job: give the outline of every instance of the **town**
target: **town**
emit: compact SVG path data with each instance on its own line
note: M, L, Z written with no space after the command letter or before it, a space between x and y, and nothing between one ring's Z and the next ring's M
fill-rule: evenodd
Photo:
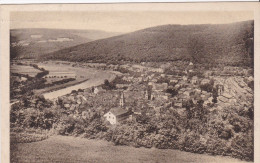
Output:
M148 63L144 63L139 64L112 65L85 63L87 64L78 63L71 65L74 67L94 68L104 70L111 70L120 72L112 82L106 81L101 85L85 89L74 90L70 93L51 100L56 104L61 104L59 101L63 101L61 106L72 111L75 117L82 117L86 111L80 111L93 107L97 109L102 110L101 115L105 117L107 121L114 125L129 119L133 120L135 116L152 113L159 116L163 109L170 109L175 110L180 113L186 109L200 103L207 109L211 110L234 105L237 106L243 106L249 109L253 98L253 92L248 85L254 80L249 70L236 67L225 67L225 71L220 74L214 75L214 70L203 73L191 62L187 62L185 66L180 67L164 64L159 67L157 62L157 67L147 67ZM42 78L56 78L56 80L72 79L76 79L76 74L72 72L51 72ZM26 81L26 77L16 78L17 83ZM239 74L234 77L233 74Z
M107 158L111 159L129 151L138 153L138 161L132 162L143 162L142 156L146 155L145 152L156 153L169 156L171 161L175 156L178 163L178 156L177 151L186 158L186 154L191 154L198 158L205 156L213 158L217 155L224 158L231 157L245 161L254 161L254 155L254 34L254 20L248 20L226 24L188 24L184 25L176 24L163 24L125 33L109 32L88 30L60 29L10 29L10 134L11 162L41 161L52 162L102 162L95 158L100 152L104 152L103 160ZM49 158L49 152L57 154ZM167 162L156 158L156 162ZM85 159L78 159L77 154ZM128 160L120 159L122 163ZM204 162L198 159L194 162ZM27 154L20 153L27 150ZM93 155L93 160L88 157ZM69 156L73 159L66 160Z
M165 69L158 67L160 68L145 67L144 64L138 65L107 66L100 64L96 64L94 68L103 69L111 69L122 73L112 82L114 87L111 89L108 81L107 86L103 85L90 88L74 93L59 97L58 99L64 101L64 107L75 112L75 116L81 116L82 112L79 111L81 107L103 107L104 112L102 113L111 124L115 124L121 121L136 115L141 115L143 111L148 109L155 111L155 115L159 115L162 110L166 108L175 109L180 112L182 112L186 105L196 105L199 101L203 101L203 106L209 109L216 108L216 106L219 108L231 105L241 105L250 108L250 103L253 99L253 94L247 83L253 82L253 77L248 73L246 69L242 70L237 69L235 72L232 68L229 72L236 73L240 73L241 76L229 77L226 71L218 76L211 75L215 72L213 71L202 74L197 71L192 62L191 61L183 71L184 76L172 75L164 73ZM93 67L92 63L87 66ZM108 112L111 116L107 116ZM113 115L114 119L110 119ZM180 70L174 70L180 72Z

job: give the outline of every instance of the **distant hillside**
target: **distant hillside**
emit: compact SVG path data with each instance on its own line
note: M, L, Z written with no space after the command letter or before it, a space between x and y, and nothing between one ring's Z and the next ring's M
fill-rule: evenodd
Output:
M89 61L91 60L97 62L118 61L123 60L140 62L145 61L192 60L195 62L213 62L235 64L245 62L248 64L252 62L253 54L253 35L254 21L244 21L246 22L241 22L229 24L215 25L166 25L149 28L126 34L105 39L90 42L80 45L60 50L49 54L42 57L42 59L53 59L75 61Z
M119 34L116 33L111 33L102 31L94 30L77 30L57 29L10 29L10 42L12 46L16 48L19 47L18 57L23 58L35 58L39 56L44 54L53 52L62 49L77 45L91 41L111 37Z

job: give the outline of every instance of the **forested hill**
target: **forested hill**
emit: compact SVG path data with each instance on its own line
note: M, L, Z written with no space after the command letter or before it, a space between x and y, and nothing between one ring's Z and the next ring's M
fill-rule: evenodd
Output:
M123 60L140 62L145 61L157 61L192 60L195 62L205 62L235 64L245 64L249 65L253 60L253 40L254 22L253 21L247 21L228 24L210 25L209 24L203 25L166 25L149 28L126 34L105 39L98 40L53 52L43 56L42 59L53 59L75 61L89 61L102 62Z

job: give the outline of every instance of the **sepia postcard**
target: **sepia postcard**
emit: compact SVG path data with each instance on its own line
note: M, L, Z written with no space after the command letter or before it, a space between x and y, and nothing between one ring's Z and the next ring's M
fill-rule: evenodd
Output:
M71 4L1 5L1 145L1 162L24 163L46 162L79 163L87 162L110 163L134 163L145 162L149 163L214 162L259 162L259 109L259 63L259 35L260 5L256 2L228 2L223 3L125 3L103 4Z

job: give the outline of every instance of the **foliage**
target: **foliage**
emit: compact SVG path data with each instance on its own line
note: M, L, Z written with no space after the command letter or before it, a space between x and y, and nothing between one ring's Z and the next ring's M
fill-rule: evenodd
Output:
M103 89L107 90L111 90L116 88L116 87L115 83L111 82L110 82L106 79L104 82L104 84L102 86Z
M215 88L214 87L214 80L210 80L210 83L201 84L199 87L202 89L200 90L206 91L212 93L213 92Z
M166 93L170 93L172 97L176 96L178 94L178 90L175 88L168 88L166 91Z
M252 66L253 59L252 52L248 52L251 48L253 44L253 38L252 40L254 21L246 21L242 22L219 25L167 25L150 28L119 36L95 41L64 49L42 56L41 59L50 59L74 61L91 61L107 63L111 63L121 61L127 61L139 63L142 62L152 62L175 61L185 61L204 62L211 63L210 66L213 66L219 63L229 65L239 65ZM74 55L70 55L72 51ZM248 53L251 55L244 55Z
M115 71L118 71L125 74L125 73L129 73L131 72L127 69L119 66L116 70L115 68Z
M157 81L157 83L168 83L169 85L170 81L167 77L160 77Z

